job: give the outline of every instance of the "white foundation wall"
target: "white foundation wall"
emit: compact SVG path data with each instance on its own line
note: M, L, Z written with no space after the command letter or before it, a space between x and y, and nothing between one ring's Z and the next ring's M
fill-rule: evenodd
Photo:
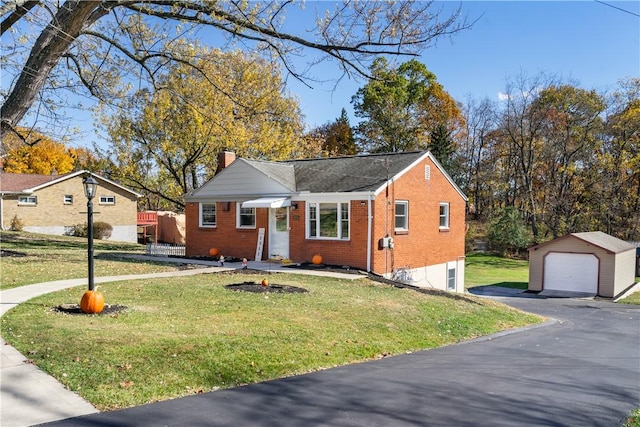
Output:
M137 226L113 226L111 237L107 240L113 241L137 243ZM49 226L43 227L29 226L25 226L24 231L42 234L57 235L65 235L65 226Z
M108 240L115 241L137 243L137 225L124 225L122 226L113 226L113 230L111 236Z
M417 287L464 293L465 291L464 283L465 275L465 260L462 256L460 259L434 265L415 268L400 268L391 273L384 276L386 278ZM448 270L455 267L455 290L447 289L447 276Z

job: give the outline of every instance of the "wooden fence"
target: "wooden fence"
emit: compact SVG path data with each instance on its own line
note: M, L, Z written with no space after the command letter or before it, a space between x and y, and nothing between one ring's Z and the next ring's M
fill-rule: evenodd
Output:
M159 244L148 243L146 246L146 254L153 256L185 256L185 246L181 245Z

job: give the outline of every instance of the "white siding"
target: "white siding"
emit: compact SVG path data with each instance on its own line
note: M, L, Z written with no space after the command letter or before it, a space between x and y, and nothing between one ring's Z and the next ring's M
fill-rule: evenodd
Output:
M272 195L286 195L291 193L291 190L274 180L270 178L260 171L239 159L230 166L225 169L212 180L205 184L196 191L193 196L188 198L189 201L202 201L207 200L232 201L262 197L268 197Z

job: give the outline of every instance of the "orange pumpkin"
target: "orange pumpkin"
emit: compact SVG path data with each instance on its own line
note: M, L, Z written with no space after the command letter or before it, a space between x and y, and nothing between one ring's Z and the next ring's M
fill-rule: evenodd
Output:
M91 291L87 290L83 295L81 300L80 307L83 312L89 314L96 314L102 312L104 305L104 298L103 294L97 291Z
M219 249L217 248L211 248L209 251L209 255L213 257L215 257L219 255Z
M266 287L269 286L269 283L268 279L264 278L261 283L263 287L264 286Z
M316 265L322 264L323 260L323 257L320 255L317 254L312 257L312 262L315 266Z

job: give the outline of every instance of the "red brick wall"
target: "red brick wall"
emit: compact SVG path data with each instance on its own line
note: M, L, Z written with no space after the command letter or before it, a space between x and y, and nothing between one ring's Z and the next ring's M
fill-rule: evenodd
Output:
M305 225L306 219L304 202L298 202L298 209L291 212L290 223L290 258L296 262L310 262L315 254L322 255L324 264L345 265L365 269L367 265L367 250L366 246L367 238L367 212L366 199L363 206L359 200L350 202L350 237L349 241L341 240L321 240L305 238Z
M413 168L391 185L388 192L383 191L372 204L373 224L372 255L372 271L381 274L390 272L395 268L405 267L416 268L455 260L464 254L465 214L465 202L430 160L426 159L420 164ZM256 229L236 229L236 202L231 202L225 211L226 203L217 203L217 228L199 228L199 203L186 203L186 236L187 256L208 255L210 248L217 247L226 256L254 259L259 227L266 228L263 257L268 255L268 209L256 209ZM305 203L298 201L296 210L290 209L290 259L295 262L309 262L315 254L321 255L327 264L345 265L367 269L367 200L357 200L350 203L350 237L349 241L305 239ZM394 212L395 200L409 200L409 231L405 234L395 234L394 229ZM439 230L439 202L450 202L450 230ZM392 250L378 250L378 240L388 234L394 238L396 247ZM429 180L425 180L423 167L427 164L431 165L431 176ZM389 216L385 216L385 204L387 208Z
M436 167L429 158L422 162L389 186L387 203L386 191L382 191L374 202L379 211L375 219L374 232L374 258L372 268L376 273L386 273L401 267L416 268L455 260L460 256L464 256L465 212L465 202ZM396 200L409 200L409 230L407 234L395 233L394 206ZM439 202L450 202L450 229L446 231L439 229ZM388 234L394 238L394 250L379 250L377 246L378 240ZM425 180L424 167L428 163L431 167L431 175L429 180ZM385 220L384 209L387 204L388 216Z
M186 256L209 256L209 250L214 247L219 249L220 253L226 256L231 256L253 260L255 256L259 228L266 228L263 257L267 257L268 239L268 209L256 209L256 229L236 229L236 202L220 202L216 204L217 224L216 228L199 227L199 204L189 202L185 208L186 230Z

